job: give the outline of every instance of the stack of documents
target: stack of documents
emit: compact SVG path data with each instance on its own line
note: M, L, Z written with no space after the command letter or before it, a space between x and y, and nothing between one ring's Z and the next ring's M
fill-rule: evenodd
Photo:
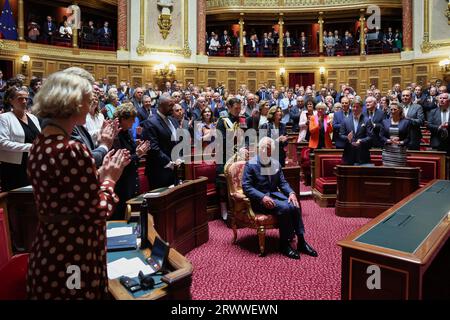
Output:
M150 266L151 265L146 264L140 259L137 256L136 258L130 259L122 258L118 260L111 262L107 264L107 271L109 279L114 279L118 278L122 276L127 276L131 278L137 277L141 270L144 274L144 275L151 274L155 272Z

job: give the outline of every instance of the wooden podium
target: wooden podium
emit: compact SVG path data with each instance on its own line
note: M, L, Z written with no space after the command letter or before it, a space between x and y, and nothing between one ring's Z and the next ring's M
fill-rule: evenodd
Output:
M209 237L207 206L207 178L203 177L198 179L185 181L182 184L172 188L163 188L151 191L146 196L149 211L154 218L155 228L159 235L181 254L185 254L195 248L208 241ZM142 195L127 202L128 206L128 211L135 212L139 212L143 199Z
M379 166L375 167L357 166L348 166L338 165L335 170L337 178L337 196L335 212L337 216L348 217L359 217L374 218L419 188L420 172L420 168L394 167L389 167Z

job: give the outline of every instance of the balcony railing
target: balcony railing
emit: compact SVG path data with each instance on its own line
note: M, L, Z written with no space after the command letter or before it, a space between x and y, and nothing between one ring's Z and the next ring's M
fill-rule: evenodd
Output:
M376 0L378 1L370 0L207 0L207 10L228 9L263 9L286 8L290 9L321 8L365 6L373 4L385 4L391 6L401 6L402 0Z

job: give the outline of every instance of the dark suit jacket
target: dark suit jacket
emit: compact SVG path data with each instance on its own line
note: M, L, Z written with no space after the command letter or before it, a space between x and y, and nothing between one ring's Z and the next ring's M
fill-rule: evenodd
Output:
M267 131L267 136L273 139L275 139L283 135L287 135L286 127L286 123L280 123L279 126L278 136L277 137L273 136L272 138L272 130L276 130L276 129L273 122L269 122L264 124L261 126L261 129L266 129ZM288 145L288 141L286 141L283 143L275 144L279 146L279 161L283 167L285 166L286 154L285 147L289 146Z
M385 118L384 112L376 108L373 116L371 120L372 122L373 135L372 140L371 147L376 148L382 148L384 144L380 139L380 136L379 136L381 128L382 123ZM364 116L368 119L369 119L368 111L366 110L367 111L363 112Z
M170 140L172 139L171 132L168 126L158 113L156 115L142 122L141 126L143 126L142 139L150 141L150 149L147 155L145 172L149 180L149 185L151 189L170 186L175 182L175 175L173 170L169 168L165 168L171 160L171 152L176 143L177 142ZM178 126L168 117L168 121L171 121L175 128Z
M342 139L340 136L340 130L346 118L343 111L341 110L339 111L334 113L333 122L333 139L335 143L336 148L340 149L344 149L347 141L347 139ZM352 113L350 109L348 117L352 117Z
M435 98L437 96L427 96L427 97L423 102L422 107L427 119L428 119L430 112L435 109L438 108L438 105Z
M91 136L84 126L75 126L73 129L71 136L71 140L74 140L86 145L91 152L95 160L95 162L98 169L102 164L104 158L107 153L106 149L102 148L103 147L96 148Z
M140 123L148 119L150 114L148 110L147 109L143 107L139 107L137 110L137 116L140 122ZM152 115L154 115L157 113L156 108L151 108Z
M399 137L400 141L403 141L403 144L407 146L409 143L410 122L409 121L405 119L401 119L399 122L398 126L399 132ZM382 144L385 145L388 139L390 139L390 133L391 119L384 119L381 124L381 130L380 128L379 138Z
M297 105L295 105L290 109L289 114L290 118L289 123L292 123L292 131L294 132L298 132L299 130L299 126L300 110Z
M346 118L340 129L340 137L342 140L346 140L346 144L344 148L343 159L344 164L349 165L353 165L356 163L363 164L370 163L370 149L372 137L372 126L370 121L361 113L357 129L354 128L353 120L353 116ZM359 138L361 140L361 144L359 147L355 147L348 141L347 137L350 132L354 134L352 142L356 142Z
M50 30L48 26L48 22L46 21L42 26L41 30L46 37L50 37L49 32L53 32L52 33L54 36L57 31L57 27L55 23L53 21L51 24Z
M424 115L423 110L421 106L416 104L411 104L408 109L407 116L411 122L410 129L410 138L409 149L414 150L420 150L420 144L422 136L421 127L424 123Z
M272 158L272 166L267 170L271 170L276 173L269 175L263 175L261 163L258 157L254 157L246 163L244 170L242 182L242 186L244 193L250 200L253 209L259 212L263 212L266 210L261 202L264 196L269 196L273 199L282 200L288 200L289 194L294 192L285 178L279 162Z
M107 33L104 28L104 27L98 29L98 34L99 40L108 40L108 41L112 39L112 32L110 28L107 28Z
M436 150L445 151L449 154L450 152L449 146L448 129L440 129L438 127L442 124L441 117L441 111L439 107L430 112L428 120L428 128L431 133L431 147ZM448 132L446 134L445 130Z

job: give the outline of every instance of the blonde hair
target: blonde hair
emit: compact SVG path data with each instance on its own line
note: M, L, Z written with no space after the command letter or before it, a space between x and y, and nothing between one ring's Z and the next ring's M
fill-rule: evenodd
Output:
M318 103L316 106L316 110L319 109L321 109L326 110L327 108L326 104L322 102Z
M32 108L34 114L39 117L44 118L68 118L79 113L83 100L92 95L93 89L91 84L88 79L74 73L62 71L54 73L46 80L34 99L34 104Z
M124 103L117 107L116 108L114 112L114 118L118 118L119 120L126 119L134 118L137 116L137 112L134 106L131 102L127 102L129 103Z
M71 67L62 71L63 73L72 74L79 76L85 79L91 83L91 85L93 85L95 81L95 80L91 73L90 73L84 69L77 67Z
M271 122L274 121L274 116L277 111L283 112L282 111L281 107L274 106L270 108L268 113L267 116L267 120Z

